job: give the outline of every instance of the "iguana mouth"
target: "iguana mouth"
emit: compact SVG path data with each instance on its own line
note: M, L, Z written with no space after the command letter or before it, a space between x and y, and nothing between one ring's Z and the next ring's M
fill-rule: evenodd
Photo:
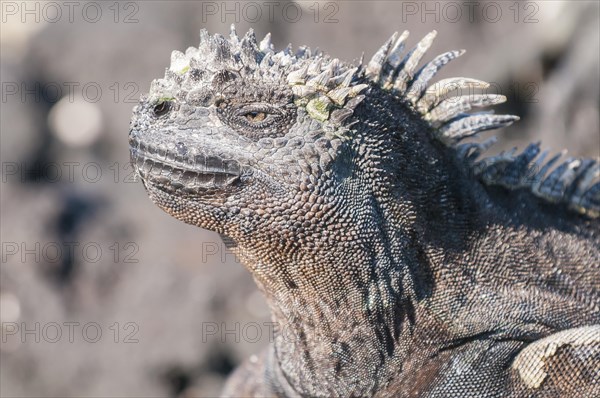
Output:
M130 154L131 164L145 183L149 183L168 192L173 192L181 190L190 193L198 193L215 190L219 190L233 185L242 178L243 171L238 162L231 160L223 160L219 157L206 154L197 154L192 157L184 157L180 155L175 155L168 151L142 144L136 141L130 141Z

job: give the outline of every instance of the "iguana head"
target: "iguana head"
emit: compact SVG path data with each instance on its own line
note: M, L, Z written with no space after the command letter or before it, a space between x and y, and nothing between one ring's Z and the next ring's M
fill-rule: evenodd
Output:
M289 47L279 52L274 51L269 35L258 44L251 30L240 40L233 29L230 38L201 31L199 47L173 53L164 78L153 81L149 92L134 109L130 132L131 160L154 202L170 214L186 222L239 239L246 235L268 235L287 244L324 239L333 225L347 229L356 221L354 204L385 196L403 196L406 203L417 202L426 196L435 201L436 189L441 185L452 160L444 159L444 148L452 147L452 155L471 165L481 180L511 188L529 187L544 197L541 176L537 181L524 180L540 148L535 144L519 155L512 153L476 163L475 159L489 144L470 143L457 145L458 141L482 131L507 125L519 118L486 112L471 114L470 109L505 101L502 95L474 94L446 98L449 92L463 89L486 88L487 84L478 80L462 78L446 79L428 87L431 79L443 65L464 53L450 50L417 69L419 62L435 37L435 32L430 33L410 51L403 53L407 33L392 36L376 53L367 65L351 65L304 47L295 52ZM584 212L592 206L584 195L592 177L581 190L576 208ZM411 189L422 183L426 179L432 190L419 192L422 197L410 196ZM590 173L591 163L570 168L580 177ZM423 180L419 176L430 172L434 175Z
M364 97L360 93L368 87L361 83L356 68L305 48L293 54L290 49L275 53L268 37L259 44L251 31L239 40L234 33L229 40L219 35L210 36L203 30L199 48L189 48L185 53L173 52L170 66L163 79L153 80L149 94L144 96L135 110L131 124L130 141L132 161L152 199L167 212L186 222L237 237L245 231L259 231L261 224L274 233L283 233L284 227L295 229L295 233L314 218L320 218L334 202L335 185L339 185L349 171L340 165L333 167L338 158L351 156L344 153L344 142L350 139L349 123L354 110Z

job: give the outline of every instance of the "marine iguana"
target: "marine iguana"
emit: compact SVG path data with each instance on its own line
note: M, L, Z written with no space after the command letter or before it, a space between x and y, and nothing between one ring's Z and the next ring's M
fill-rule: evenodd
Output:
M164 78L155 80L134 110L129 136L131 160L151 199L166 212L183 221L221 234L228 246L237 251L267 300L277 326L273 345L238 368L225 386L224 396L455 397L600 397L600 190L598 161L571 157L558 164L561 153L546 161L539 144L480 160L480 156L493 142L468 139L480 132L509 125L518 117L470 110L503 102L504 96L488 94L449 95L463 89L485 89L488 83L468 78L447 79L428 85L438 70L465 51L449 51L418 67L437 32L428 33L411 51L403 52L408 33L394 34L368 62L347 63L306 47L276 51L268 35L258 43L252 30L240 38L233 27L229 38L201 30L199 47L174 52Z

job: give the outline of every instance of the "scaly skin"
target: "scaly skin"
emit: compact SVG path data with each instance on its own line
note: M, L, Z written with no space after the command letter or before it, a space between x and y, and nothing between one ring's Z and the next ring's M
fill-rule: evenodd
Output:
M251 32L240 39L233 33L231 39L201 33L201 46L184 54L175 52L164 79L156 80L134 111L130 133L131 159L152 200L169 214L185 222L220 233L229 247L237 251L265 296L277 325L273 346L241 366L228 381L224 396L463 397L519 397L592 396L600 394L600 227L596 218L597 186L591 186L595 162L572 166L577 178L558 173L543 184L515 182L514 158L477 164L455 144L464 136L454 137L443 127L465 116L447 119L443 101L437 114L421 110L423 93L409 94L413 74L409 66L395 64L390 43L365 67L358 68L318 54L275 53L267 39L258 45ZM516 117L480 116L480 130L507 125ZM558 194L543 187L560 183L569 187ZM561 203L549 204L542 196Z

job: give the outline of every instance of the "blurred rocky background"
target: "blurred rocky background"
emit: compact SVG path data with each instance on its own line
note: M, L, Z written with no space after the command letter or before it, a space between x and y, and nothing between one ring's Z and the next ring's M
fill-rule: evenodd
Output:
M571 154L598 157L600 150L599 104L600 82L599 3L595 1L479 2L322 1L284 2L141 1L137 2L2 2L1 40L1 217L0 320L3 328L0 349L0 396L7 397L200 397L217 395L225 378L235 365L267 344L270 336L268 312L248 273L222 245L217 235L186 225L163 213L148 200L140 183L133 181L128 161L128 126L131 109L141 93L146 92L152 79L163 75L172 51L197 45L200 27L227 35L231 22L242 33L252 26L259 38L272 31L275 46L309 44L347 61L370 55L396 30L410 29L412 44L434 28L440 33L430 55L461 47L468 50L466 55L450 64L439 78L461 75L487 80L509 100L498 111L520 114L522 122L498 133L502 149L540 139L546 148L568 149Z

